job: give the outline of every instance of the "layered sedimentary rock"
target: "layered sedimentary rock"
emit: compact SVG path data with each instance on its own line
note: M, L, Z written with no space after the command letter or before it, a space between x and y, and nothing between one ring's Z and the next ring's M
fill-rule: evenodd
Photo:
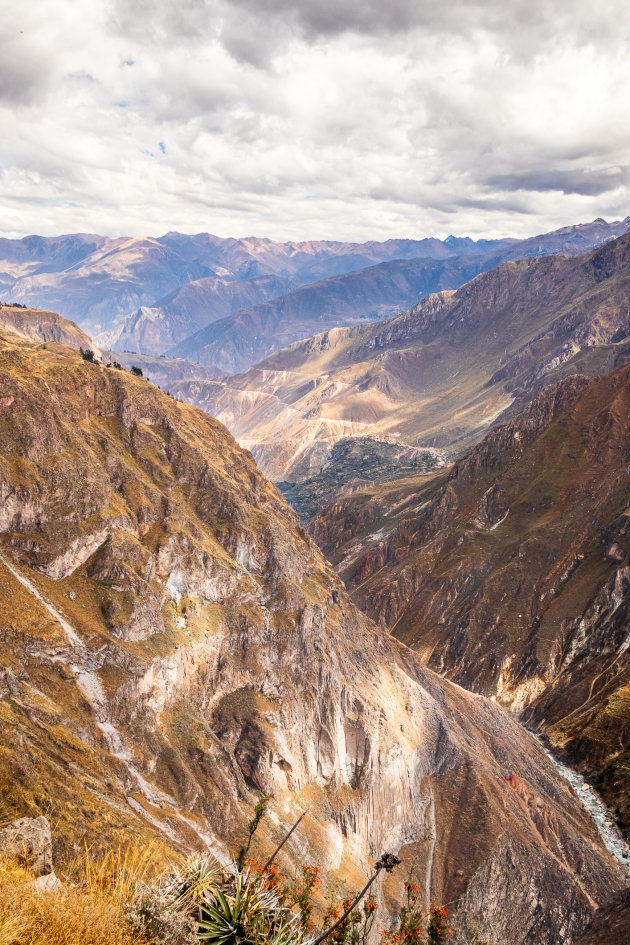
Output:
M433 675L407 648L379 630L355 608L332 570L277 491L219 423L127 373L82 361L79 354L54 344L42 348L5 333L0 350L0 688L0 787L7 816L32 815L43 809L54 819L60 855L82 839L108 846L133 834L158 835L175 846L207 846L225 857L240 838L259 790L275 793L274 814L259 839L264 852L303 809L310 811L287 847L284 866L315 860L346 889L358 888L374 855L386 849L401 851L406 864L415 864L425 897L458 902L454 921L463 928L474 919L490 930L497 945L560 945L585 924L597 905L623 885L623 877L576 798L534 741L497 706ZM385 889L385 909L395 910L405 868Z

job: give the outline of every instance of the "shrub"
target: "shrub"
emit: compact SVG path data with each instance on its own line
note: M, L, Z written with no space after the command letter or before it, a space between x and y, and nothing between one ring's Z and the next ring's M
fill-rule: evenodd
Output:
M80 353L83 360L93 363L98 363L93 350L80 347Z
M130 369L131 373L136 376L141 377L143 377L143 372L141 368L135 365L132 365Z
M314 901L321 884L321 867L303 865L300 879L289 883L272 862L305 815L301 816L264 865L245 858L272 798L265 795L259 799L247 828L247 837L234 862L226 868L210 855L167 862L174 855L159 843L129 846L109 853L98 861L87 852L80 862L69 869L75 880L44 892L33 886L32 875L15 864L0 863L0 945L222 945L318 945L324 941L340 945L367 945L379 907L375 898L367 894L382 869L389 872L401 861L389 853L379 859L369 880L357 896L330 902L327 909ZM410 880L405 884L406 900L398 920L389 932L381 932L383 945L397 945L407 941L425 945L439 945L451 937L445 910L432 903L429 911L419 907L417 895L419 887ZM312 912L323 914L322 931L317 931Z

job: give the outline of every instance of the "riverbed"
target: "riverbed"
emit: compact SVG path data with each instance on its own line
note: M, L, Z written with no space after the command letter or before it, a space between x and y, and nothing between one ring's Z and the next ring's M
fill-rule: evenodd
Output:
M613 814L594 789L586 781L583 776L558 760L534 732L532 732L556 769L572 786L586 811L590 814L608 850L623 866L630 882L630 846L625 840L615 821Z

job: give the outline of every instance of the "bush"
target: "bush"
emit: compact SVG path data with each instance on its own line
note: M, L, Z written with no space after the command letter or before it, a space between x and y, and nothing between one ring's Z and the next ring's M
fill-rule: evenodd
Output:
M33 886L32 875L15 864L0 864L0 945L222 945L367 945L378 910L377 900L367 893L382 869L389 872L400 862L396 856L383 854L366 885L357 896L324 903L315 901L321 882L321 867L303 866L300 879L289 882L273 865L274 858L302 820L303 814L264 865L245 857L272 798L261 796L248 827L246 840L231 866L225 867L210 855L166 863L174 855L159 843L136 845L112 852L96 862L89 853L70 871L74 879L43 893ZM407 900L390 931L381 931L383 945L413 942L423 945L442 945L451 935L444 910L432 903L430 911L419 907L417 896L419 887L410 880L405 885ZM316 928L313 911L322 915L321 931Z
M131 373L136 376L141 377L143 377L143 372L141 368L135 365L132 365L130 369Z
M86 361L93 363L98 363L93 350L89 349L85 349L81 347L80 352L81 356L85 362Z

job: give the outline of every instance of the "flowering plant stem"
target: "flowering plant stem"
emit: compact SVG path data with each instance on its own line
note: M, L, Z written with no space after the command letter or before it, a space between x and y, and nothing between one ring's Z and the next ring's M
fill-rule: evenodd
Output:
M307 808L301 815L293 826L284 837L283 839L272 855L263 866L262 873L265 873L273 863L276 857L286 842L290 837L306 814L309 809Z
M378 876L379 872L383 869L390 873L394 866L399 864L400 860L395 855L389 854L384 854L376 864L374 873L362 890L338 920L318 937L311 945L318 945L331 935L345 920L364 896Z

